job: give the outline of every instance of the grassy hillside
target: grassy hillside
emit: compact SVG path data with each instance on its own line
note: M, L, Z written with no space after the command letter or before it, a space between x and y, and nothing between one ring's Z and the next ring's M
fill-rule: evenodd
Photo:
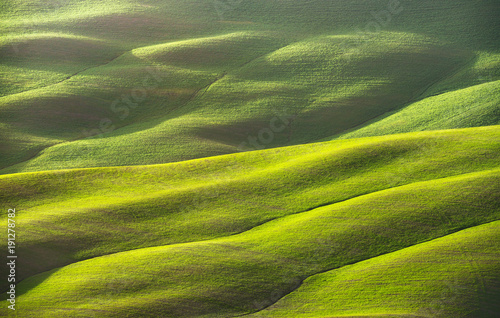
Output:
M309 277L301 287L270 308L248 317L417 317L494 317L500 309L498 301L500 294L498 287L500 282L500 265L498 261L498 247L500 235L500 221L467 229L447 236L325 273Z
M406 1L389 2L381 0L367 1L363 0L349 1L344 0L332 2L325 0L302 1L292 0L258 0L226 2L209 2L198 0L177 1L169 0L160 1L142 0L99 1L93 0L82 1L76 0L63 1L45 0L6 0L2 5L3 29L11 32L18 31L25 21L38 28L50 29L63 28L76 30L83 33L95 33L105 31L101 36L105 38L118 35L125 41L148 41L176 36L184 36L199 32L212 32L216 29L255 28L270 27L288 29L300 32L317 33L334 30L342 32L351 31L356 27L364 30L377 31L376 27L368 22L377 21L369 12L377 13L382 28L431 34L442 38L477 46L497 47L499 38L492 26L498 26L497 18L500 8L495 0L487 0L477 4L464 0L437 2L429 0L424 0L417 3ZM388 18L384 11L391 13ZM131 25L131 20L137 24Z
M16 217L23 225L23 246L17 251L27 260L36 256L38 262L20 260L23 265L18 274L22 277L87 258L144 247L209 239L239 233L271 220L397 186L497 168L499 150L498 138L500 126L480 128L408 134L352 140L336 141L224 156L165 165L136 167L106 168L15 174L0 176L1 200L5 205L22 208ZM485 204L496 204L494 200L485 197ZM485 193L496 193L484 184Z
M466 1L437 3L430 1L415 3L376 1L250 1L225 3L194 0L181 2L167 1L11 1L3 5L0 44L2 87L0 100L1 118L0 169L24 162L1 173L58 169L140 164L156 164L251 150L313 142L353 129L385 114L422 99L432 92L441 93L498 79L498 34L494 32L500 7L493 1L484 1L479 5ZM467 123L436 123L437 128L468 128ZM434 108L441 100L431 100ZM277 114L285 119L277 123ZM498 122L493 117L487 124ZM413 131L411 126L401 131Z
M25 128L29 144L40 150L44 145L36 145L37 138L61 139L61 131L67 141L95 131L99 137L65 143L46 149L31 161L3 172L35 171L39 170L139 164L154 164L247 150L310 142L356 126L387 111L403 105L423 92L430 82L436 81L470 58L470 53L440 44L429 38L398 33L381 34L376 41L369 41L360 52L344 54L342 48L345 43L366 41L364 36L327 36L293 43L275 51L277 34L264 34L247 32L180 42L136 49L107 65L89 70L55 86L36 92L48 96L45 100L35 96L51 117L52 112L60 113L59 107L67 107L68 95L101 97L97 100L78 102L93 107L80 107L64 121L37 114L30 126ZM26 116L26 109L18 104L33 108L33 102L26 93L1 98L0 103L4 109L17 113ZM158 68L154 73L161 79L155 83L147 71L148 63L172 63ZM188 54L202 49L211 54L205 62ZM19 158L33 156L33 151L22 153L11 153L12 159L5 166ZM257 52L256 42L262 45L261 52L242 55L250 46ZM177 95L165 97L165 92L180 91ZM257 145L250 145L249 138L257 137ZM148 78L148 82L151 87L142 85L140 81ZM129 156L121 156L125 148ZM282 117L277 123L274 118L278 115ZM99 86L92 85L96 80L100 82Z
M47 86L56 83L61 82L72 75L94 66L104 64L119 54L119 49L115 48L105 41L95 38L59 33L39 33L19 36L9 36L1 38L0 47L2 86L0 92L0 96L12 94Z
M408 106L403 109L384 115L384 118L376 120L362 128L357 128L352 132L340 135L336 138L354 138L427 130L434 130L450 128L473 127L495 125L500 124L500 81L494 81L451 92L446 93L424 99Z
M178 317L232 314L263 308L269 304L269 295L275 290L283 294L296 287L298 281L308 276L402 248L468 227L500 218L498 190L499 169L456 177L418 183L374 193L276 220L241 234L215 240L135 250L96 258L71 265L28 279L20 285L23 294L19 300L23 304L23 312L28 315L33 311L46 318L62 312L66 315L113 317L121 315L170 315ZM493 252L498 249L487 244ZM186 311L187 303L191 309Z
M154 0L6 0L0 3L0 204L4 210L16 208L16 312L1 306L0 316L43 317L419 317L496 318L500 296L499 238L500 220L500 3L496 0L471 1L315 0ZM0 292L11 288L3 278ZM0 275L6 277L10 268L3 266ZM0 222L7 223L8 214L1 213Z

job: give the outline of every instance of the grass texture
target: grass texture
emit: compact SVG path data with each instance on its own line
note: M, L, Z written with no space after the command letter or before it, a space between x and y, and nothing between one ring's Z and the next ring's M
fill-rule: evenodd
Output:
M0 2L0 207L16 210L16 312L0 307L0 317L45 317L419 317L496 318L500 309L500 240L500 38L498 33L500 8L497 0L470 1L324 0L173 1L129 0L7 0ZM0 281L1 292L9 289L6 279ZM6 278L8 267L1 267L0 276ZM7 214L2 213L0 222L7 224Z
M314 142L345 134L404 109L407 117L417 111L420 117L432 117L433 122L401 123L393 127L371 126L382 134L430 129L465 128L498 123L498 103L495 82L498 78L498 35L493 31L500 9L494 1L485 1L478 5L465 1L439 3L424 1L417 4L400 1L309 1L249 1L221 5L222 1L153 2L149 1L10 1L2 7L5 18L0 25L1 86L0 95L0 168L3 173L111 166L158 164L245 151ZM465 107L471 118L450 118ZM364 129L359 136L377 135ZM461 105L452 106L454 99L461 99ZM465 102L461 96L474 94ZM276 124L276 115L283 120Z

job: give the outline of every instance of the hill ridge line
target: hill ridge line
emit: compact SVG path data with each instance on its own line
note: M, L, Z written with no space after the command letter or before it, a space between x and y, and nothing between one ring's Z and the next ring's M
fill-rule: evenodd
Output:
M415 182L400 186L394 187L359 195L343 200L330 204L326 204L316 207L310 208L306 210L293 213L283 216L270 219L259 223L254 226L243 231L223 236L202 240L177 243L162 245L143 247L105 254L80 260L73 262L71 262L63 266L57 267L26 277L22 280L18 281L20 282L32 277L74 264L102 257L135 251L146 249L176 246L190 244L203 243L212 241L217 244L217 241L246 233L266 224L288 217L310 212L323 207L342 203L371 195L375 195L381 192L389 191L395 189L402 188L416 184L431 182L438 180L450 178L458 178L469 175L478 174L489 172L500 172L500 167L497 168L462 174L458 175ZM499 220L492 221L460 229L444 235L442 237L470 228L499 221ZM416 243L404 248L406 248L430 241L441 237L437 237L427 241ZM332 270L337 269L335 268L317 272L315 275ZM375 256L376 257L397 251L397 250L389 252ZM356 263L355 261L337 268L339 268Z
M202 97L208 90L214 84L225 77L229 73L225 70L222 74L218 74L216 78L207 85L198 89L183 103L174 108L165 114L165 119L162 123L171 119L170 115L176 111L184 107L196 99ZM0 97L1 98L15 95L46 88L60 84L90 69L102 67L107 65L116 60L122 56L142 47L139 47L122 53L111 60L103 64L89 67L82 70L58 82L41 87ZM19 164L25 163L35 158L41 154L41 152L54 146L70 143L88 138L88 136L74 139L57 143L53 145L43 148L25 160L13 164L0 169L0 175L7 175L11 173L3 173L2 170L7 169ZM270 52L265 53L242 64L234 69L239 69L247 65L264 56L291 44L289 43ZM133 121L132 123L119 127L112 132L118 131L123 128L136 124ZM165 66L168 66L168 64L150 62L153 64ZM140 130L132 132L137 134ZM202 91L203 91L199 97L198 94ZM208 157L200 157L204 159ZM60 169L64 171L68 169Z
M413 104L424 100L429 98L442 95L447 93L454 92L479 85L486 84L484 83L476 84L472 85L462 88L448 91L444 91L439 93L427 95L426 94L431 88L444 81L452 77L457 74L464 69L469 65L473 64L478 58L478 56L474 54L470 59L449 72L442 77L432 82L422 89L420 93L417 93L415 97L412 98L406 102L389 110L370 119L368 119L358 125L337 133L334 135L329 137L325 137L315 140L319 141L332 138L336 138L342 135L359 130L360 129L367 126L367 124L372 124L384 119L401 111L407 107Z
M410 248L444 238L448 236L456 234L466 230L472 229L481 226L498 222L500 225L500 219L495 220L471 226L437 237L430 239L426 241L416 243L409 246L392 251L384 253L362 260L346 264L339 267L321 271L317 273L313 274L301 279L300 284L295 288L289 292L288 292L271 304L257 311L235 316L231 316L235 318L238 317L243 317L255 314L257 314L279 302L283 298L296 291L302 286L305 280L315 276L323 274L357 264L383 256L392 254ZM424 317L417 315L409 315L412 317ZM362 315L361 317L371 317L373 316ZM409 317L406 314L401 317ZM350 315L345 317L351 317Z
M175 111L195 100L195 99L203 97L206 92L217 82L223 79L226 75L230 75L228 71L224 70L221 74L218 74L216 78L206 86L202 87L193 93L191 97L183 104L171 110L170 113ZM257 60L262 57L272 53L295 42L288 43L270 52L267 52L252 59L234 68L233 71L238 70L247 65ZM164 66L168 66L170 64L156 63L154 64L159 64ZM198 97L198 95L203 89L203 92ZM167 42L164 44L173 43L171 42ZM118 129L122 128L127 126L123 126Z
M23 171L12 173L1 172L9 167L2 168L0 171L0 177L5 176L21 174L28 174L47 173L59 171L80 171L106 169L137 168L156 167L168 165L173 165L216 158L228 156L240 155L242 152L235 152L233 153L223 154L172 162L148 164L107 166L89 167L66 168L58 169L34 171ZM398 140L406 135L409 138L423 138L417 135L427 134L432 131L411 131L379 136L366 136L347 139L337 139L325 140L323 139L302 144L290 145L251 151L256 153L263 152L274 151L280 148L295 148L310 145L339 142L344 142L348 140L352 141L357 140L363 140L367 141L371 139L386 138L390 140ZM491 125L487 126L470 127L460 128L454 128L434 130L432 132L442 133L463 132L476 130L493 129L499 129L500 125ZM56 145L68 143L72 141L66 141ZM8 167L16 166L18 163L15 164ZM49 147L43 149L49 149Z
M426 94L429 90L437 84L450 78L457 74L465 68L470 65L473 65L475 61L476 62L479 57L478 56L475 52L472 52L472 57L457 66L449 72L445 74L440 78L432 82L426 87L424 87L423 91L411 101L413 102L417 102L426 98L440 95L443 93L439 93L427 95ZM472 85L470 86L474 86L476 85Z
M243 317L251 315L256 314L272 306L277 303L282 299L300 288L305 280L315 276L330 272L331 271L337 270L360 263L370 260L375 259L382 256L389 255L416 246L427 243L444 238L448 236L456 234L466 230L472 229L481 226L498 222L500 223L500 219L482 223L453 231L444 235L410 245L406 247L394 250L361 260L350 263L345 264L341 266L321 271L302 278L300 278L300 283L292 290L286 293L278 299L272 303L263 308L256 311L230 317ZM44 274L54 270L60 269L70 265L89 260L95 259L101 257L122 253L124 252L118 252L105 255L99 256L76 262L70 263L66 265L48 270L31 276L27 277L18 283L35 276ZM181 244L188 244L200 242L204 241L194 241L196 242L180 243ZM412 317L423 317L416 315L412 315ZM93 310L91 309L85 309L81 308L84 310ZM155 248L153 247L146 247L149 248ZM156 247L162 247L161 245ZM404 315L405 318L408 315ZM165 246L170 246L168 245L162 245Z

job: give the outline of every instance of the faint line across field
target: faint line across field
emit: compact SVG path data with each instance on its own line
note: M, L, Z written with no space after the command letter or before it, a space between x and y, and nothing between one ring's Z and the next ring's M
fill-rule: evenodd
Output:
M433 87L449 78L453 77L469 65L473 64L477 58L477 56L474 56L462 64L451 70L441 77L427 85L418 92L416 93L415 97L411 98L407 102L390 109L385 112L374 117L368 119L346 130L336 133L335 136L336 136L360 129L369 123L376 122L385 118L391 115L391 113L397 110L401 110L408 106L412 104L428 98L441 95L450 91L442 92L430 95L425 94ZM323 141L325 138L321 138L311 142L316 142ZM299 112L297 115L301 113Z
M261 221L257 223L253 226L236 233L215 238L216 239L220 239L240 235L257 228L270 222L278 220L289 216L296 215L309 212L315 209L320 208L326 206L344 202L353 199L374 193L386 190L388 189L382 189L374 192L361 194L342 200L331 203L325 203L317 206L311 207L301 211L293 212L284 216L276 217ZM27 277L18 281L20 282L37 275L51 271L57 268L61 268L69 265L105 256L127 252L149 248L161 247L166 246L173 246L177 245L194 243L203 242L214 240L214 238L208 238L203 240L182 242L183 243L177 243L162 245L156 245L121 251L116 252L87 258L79 260L73 262L69 262L65 265L60 267L56 267ZM80 170L78 169L71 169L74 170Z
M90 66L80 70L77 72L68 76L63 79L47 85L27 90L19 92L13 94L9 94L1 97L0 98L16 95L38 90L43 89L60 84L67 81L76 76L88 70L105 66L109 64L125 54L129 52L129 51L121 53L120 54L102 64Z
M187 105L195 99L200 98L216 83L224 78L227 74L229 73L225 71L207 85L202 87L197 90L183 103L172 109L167 113L165 115L165 120L168 120L167 116ZM89 67L67 77L61 81L37 88L4 96L2 97L10 96L36 90L45 88L60 84L90 69L102 67L107 65L124 55L132 51L133 50L129 50L120 54L112 59L103 64ZM56 143L50 146L42 148L38 150L31 156L24 160L2 168L0 170L0 175L5 174L1 171L20 164L25 163L39 156L42 151L51 147L62 144L69 143L87 138L89 136L83 136L81 137L59 143ZM235 69L241 68L266 55L271 52L267 52L240 65ZM134 124L135 123L131 123L120 127L114 130L116 131ZM288 43L275 50L277 50L290 44Z
M143 247L139 248L120 251L70 262L60 267L57 267L32 275L21 280L19 282L23 281L31 277L73 264L115 254L124 253L149 248L156 248L160 247L182 245L194 243L207 242L220 239L237 236L253 230L270 222L296 215L313 211L313 210L327 206L331 206L355 199L392 189L404 187L417 183L421 183L463 175L472 174L470 173L464 173L466 174L461 174L423 181L412 182L407 184L395 187L390 187L367 193L357 195L341 200L329 203L325 203L299 211L288 214L284 216L271 218L258 223L253 226L238 232L228 235L200 240L177 243ZM399 250L447 236L466 229L498 221L500 221L500 219L494 220L465 227L456 228L441 236L435 237L426 241L418 242L402 248L393 250L371 257L371 258L395 252ZM336 268L331 268L320 270L313 274L301 279L301 283L309 277L347 266L369 259L365 259L349 263ZM271 306L280 299L287 295L286 294L264 308ZM242 316L248 315L253 313L243 314ZM233 316L237 318L241 316Z
M170 112L170 113L186 105L192 101L196 98L202 98L205 93L217 82L223 79L228 73L229 72L225 71L214 80L206 86L201 88L194 93L190 99L189 99L183 104L177 107ZM271 50L271 52L267 52L252 59L236 67L236 69L239 69L263 57L272 52ZM291 44L292 43L288 43L274 50L276 51L282 48ZM197 95L202 91L203 91L199 96Z
M257 314L258 316L260 312L272 306L282 299L286 296L292 293L300 288L305 280L315 276L323 274L331 271L336 270L363 262L372 259L382 256L391 254L411 247L426 243L449 236L464 230L469 229L480 226L489 224L500 221L500 219L495 220L471 226L461 229L457 229L449 233L422 242L418 242L402 248L397 249L383 253L361 260L345 264L339 267L324 270L308 276L302 279L299 285L292 290L282 296L277 300L267 306L256 311L239 315L231 316L234 318L247 316ZM417 318L421 317L423 318L428 316L415 315L409 314L405 314L400 317L413 317ZM355 317L369 317L367 316L352 316ZM396 317L397 315L393 315Z

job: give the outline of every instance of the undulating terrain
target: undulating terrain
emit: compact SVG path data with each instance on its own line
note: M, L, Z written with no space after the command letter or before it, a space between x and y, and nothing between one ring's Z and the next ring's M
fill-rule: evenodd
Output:
M463 0L245 0L5 0L0 3L0 184L1 222L7 230L8 209L15 209L16 290L15 311L7 307L9 266L0 268L1 316L12 317L418 317L497 318L500 312L500 23L500 3L496 0L469 1ZM7 256L7 236L2 260Z

